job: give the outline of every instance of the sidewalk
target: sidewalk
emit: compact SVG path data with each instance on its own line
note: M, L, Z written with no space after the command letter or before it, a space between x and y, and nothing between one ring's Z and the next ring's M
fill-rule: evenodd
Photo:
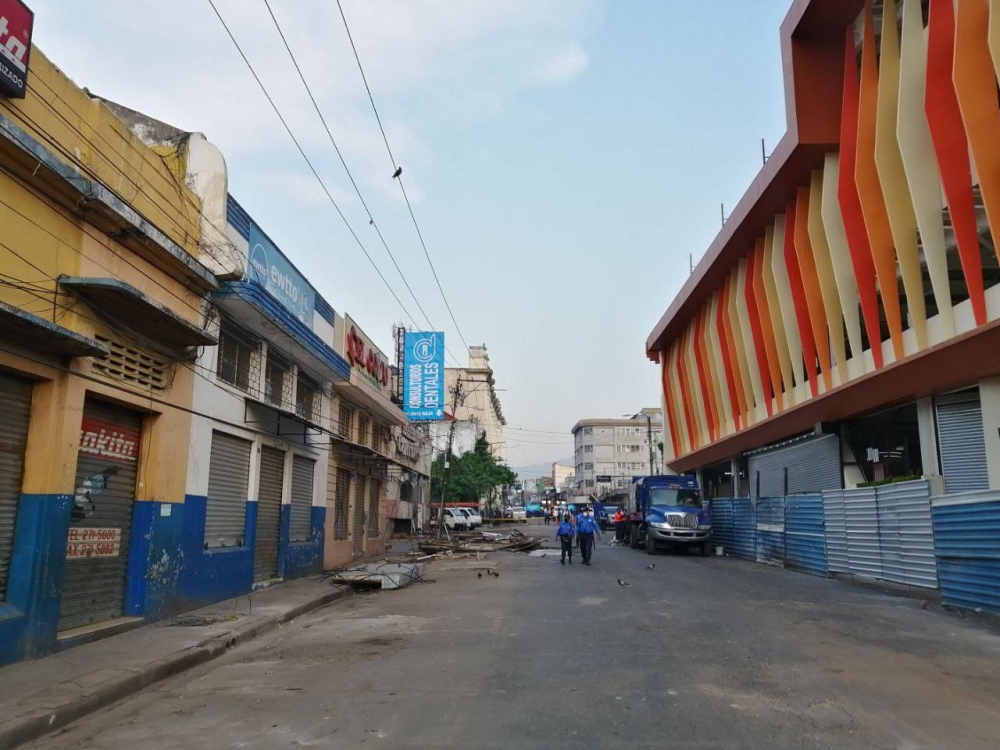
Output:
M349 586L331 586L328 582L299 579L226 601L36 660L26 660L0 669L0 748L6 750L37 738L161 680L223 655L224 651L349 594Z

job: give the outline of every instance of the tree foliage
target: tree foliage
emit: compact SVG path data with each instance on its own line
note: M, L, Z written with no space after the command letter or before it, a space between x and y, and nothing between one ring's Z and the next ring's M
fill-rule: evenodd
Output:
M505 463L494 456L485 437L481 436L477 440L473 451L451 459L446 493L446 502L463 502L476 505L482 500L488 501L494 498L498 490L516 481L516 475ZM444 468L444 456L440 455L434 462L431 469L432 487L432 502L439 502L441 495L441 485Z

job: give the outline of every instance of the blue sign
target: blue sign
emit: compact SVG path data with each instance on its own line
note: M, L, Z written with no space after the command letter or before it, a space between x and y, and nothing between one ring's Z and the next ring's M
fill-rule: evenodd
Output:
M314 315L315 293L313 289L270 240L258 228L255 224L251 224L249 236L249 268L247 273L249 280L259 284L302 322L312 328Z
M444 334L440 332L406 332L404 343L404 411L409 419L415 421L431 421L444 419L445 369L444 362Z

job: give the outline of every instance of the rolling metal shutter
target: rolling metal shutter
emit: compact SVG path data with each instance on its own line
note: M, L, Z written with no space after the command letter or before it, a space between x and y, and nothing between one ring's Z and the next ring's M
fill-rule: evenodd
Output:
M30 411L32 386L29 381L0 373L0 470L0 603L4 600L12 551L17 507L21 489L24 457Z
M212 437L204 543L205 548L215 548L240 546L244 544L246 529L246 505L248 498L248 485L252 442L216 431Z
M843 485L839 435L823 435L806 439L788 446L766 451L750 456L748 464L752 498L781 497L787 494L813 493L831 489L840 489Z
M311 534L311 519L314 484L315 460L296 455L293 458L290 518L290 541L305 541L309 539Z
M365 493L367 476L361 474L356 474L353 529L352 533L353 537L353 552L356 554L362 554L364 550L365 514Z
M989 488L984 432L978 388L968 391L935 398L940 455L946 493L950 494Z
M254 580L260 581L278 577L278 554L280 533L282 492L284 475L285 452L268 446L262 446L261 450L258 492L255 552L254 557Z
M367 533L369 538L376 539L379 537L380 498L381 494L381 481L373 478L370 482L369 501L367 524Z
M137 414L112 405L87 399L84 406L76 474L76 487L67 543L67 557L61 594L58 629L62 631L121 617L125 592L142 418Z
M337 540L346 540L348 536L348 525L351 471L341 468L335 468L334 505L334 515L333 538Z

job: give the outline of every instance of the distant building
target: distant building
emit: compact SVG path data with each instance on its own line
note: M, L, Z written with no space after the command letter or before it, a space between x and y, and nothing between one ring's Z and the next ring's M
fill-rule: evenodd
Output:
M496 391L492 368L486 345L469 347L469 365L465 368L446 368L446 404L445 411L460 422L475 422L478 426L480 435L484 435L489 443L494 454L500 456L503 443L503 428L506 423ZM456 407L454 403L453 389L461 378L462 394Z
M657 408L644 408L636 416L613 419L582 419L573 428L576 466L575 470L576 488L586 493L599 496L610 490L623 488L629 485L632 476L662 473L662 454L660 446L663 438L662 411ZM652 433L652 453L649 439Z
M575 467L566 465L557 462L552 464L552 475L553 486L558 490L566 489L565 485L571 484L575 479Z

